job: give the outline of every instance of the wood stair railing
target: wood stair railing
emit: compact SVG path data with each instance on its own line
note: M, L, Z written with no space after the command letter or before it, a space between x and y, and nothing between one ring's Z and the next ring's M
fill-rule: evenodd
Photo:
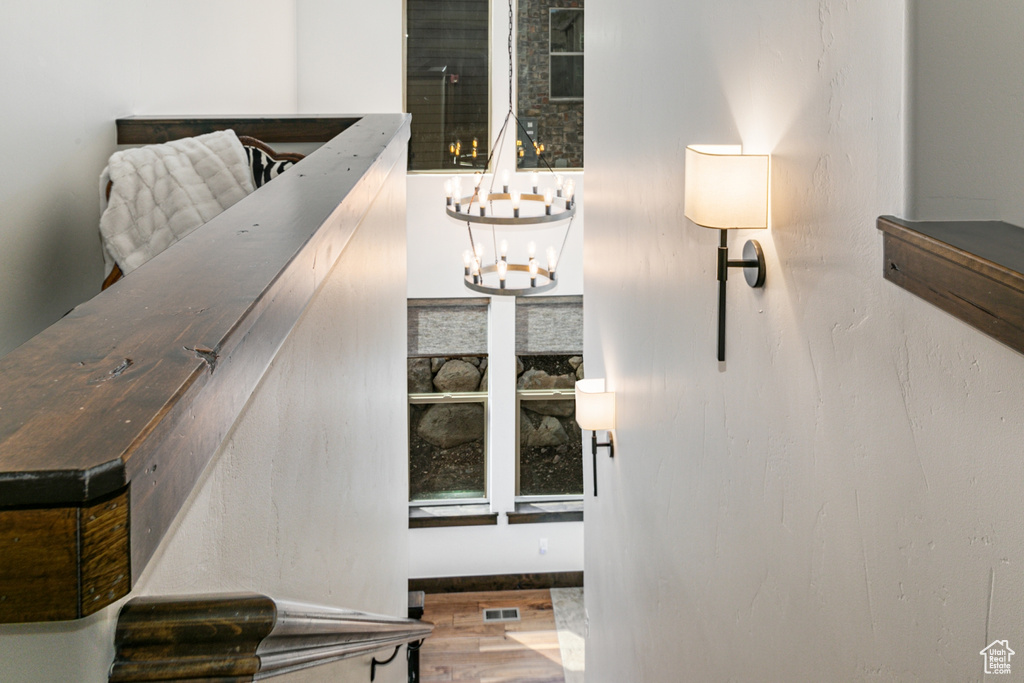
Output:
M265 120L222 119L170 121L162 119L119 120L119 142L155 142L169 135L201 133L229 125L267 140L327 140L295 169L254 192L0 360L0 623L69 620L92 614L129 593L204 470L225 439L266 370L392 173L404 174L409 130L408 114L374 114L357 117L282 117Z
M262 679L373 652L394 650L404 644L417 644L430 635L434 625L425 622L274 599L260 594L136 597L121 607L116 630L115 655L108 681L120 683L147 681L199 681L238 682Z

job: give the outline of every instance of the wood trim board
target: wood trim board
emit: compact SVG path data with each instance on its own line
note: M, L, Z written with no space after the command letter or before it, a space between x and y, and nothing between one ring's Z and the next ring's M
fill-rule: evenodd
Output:
M409 591L423 591L428 594L435 593L445 593L540 589L578 587L584 586L584 571L572 571L570 572L535 573L423 578L410 578L409 583Z
M182 138L200 135L220 130L231 129L237 134L251 136L264 142L285 143L326 142L343 132L360 120L361 116L331 116L280 115L257 117L230 116L180 117L137 116L121 118L116 121L118 145L158 144Z

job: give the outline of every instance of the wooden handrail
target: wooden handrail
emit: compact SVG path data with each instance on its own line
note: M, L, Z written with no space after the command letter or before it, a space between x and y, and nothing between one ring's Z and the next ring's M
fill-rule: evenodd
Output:
M301 165L254 192L0 360L0 623L72 619L90 614L128 593L205 467L222 442L281 345L337 259L391 173L403 173L409 133L409 115L367 115L307 157Z
M292 672L367 653L386 650L423 640L431 634L434 625L420 621L275 599L260 594L237 594L136 598L126 603L120 611L115 638L115 656L108 681L120 683L161 680L217 680L248 681Z

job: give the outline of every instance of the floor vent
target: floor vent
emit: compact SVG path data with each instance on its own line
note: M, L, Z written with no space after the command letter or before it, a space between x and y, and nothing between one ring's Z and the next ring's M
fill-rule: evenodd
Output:
M518 608L497 608L493 609L483 609L483 620L485 623L492 622L503 622L520 621L520 614Z

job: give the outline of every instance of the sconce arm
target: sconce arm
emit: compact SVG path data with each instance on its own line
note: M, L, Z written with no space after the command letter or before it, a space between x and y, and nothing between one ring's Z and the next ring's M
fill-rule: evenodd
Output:
M609 450L609 457L614 457L614 447L613 438L610 430L608 433L608 441L603 443L598 443L597 430L592 430L592 448L593 470L594 496L597 497L597 465L596 461L597 451L598 447L607 447Z

